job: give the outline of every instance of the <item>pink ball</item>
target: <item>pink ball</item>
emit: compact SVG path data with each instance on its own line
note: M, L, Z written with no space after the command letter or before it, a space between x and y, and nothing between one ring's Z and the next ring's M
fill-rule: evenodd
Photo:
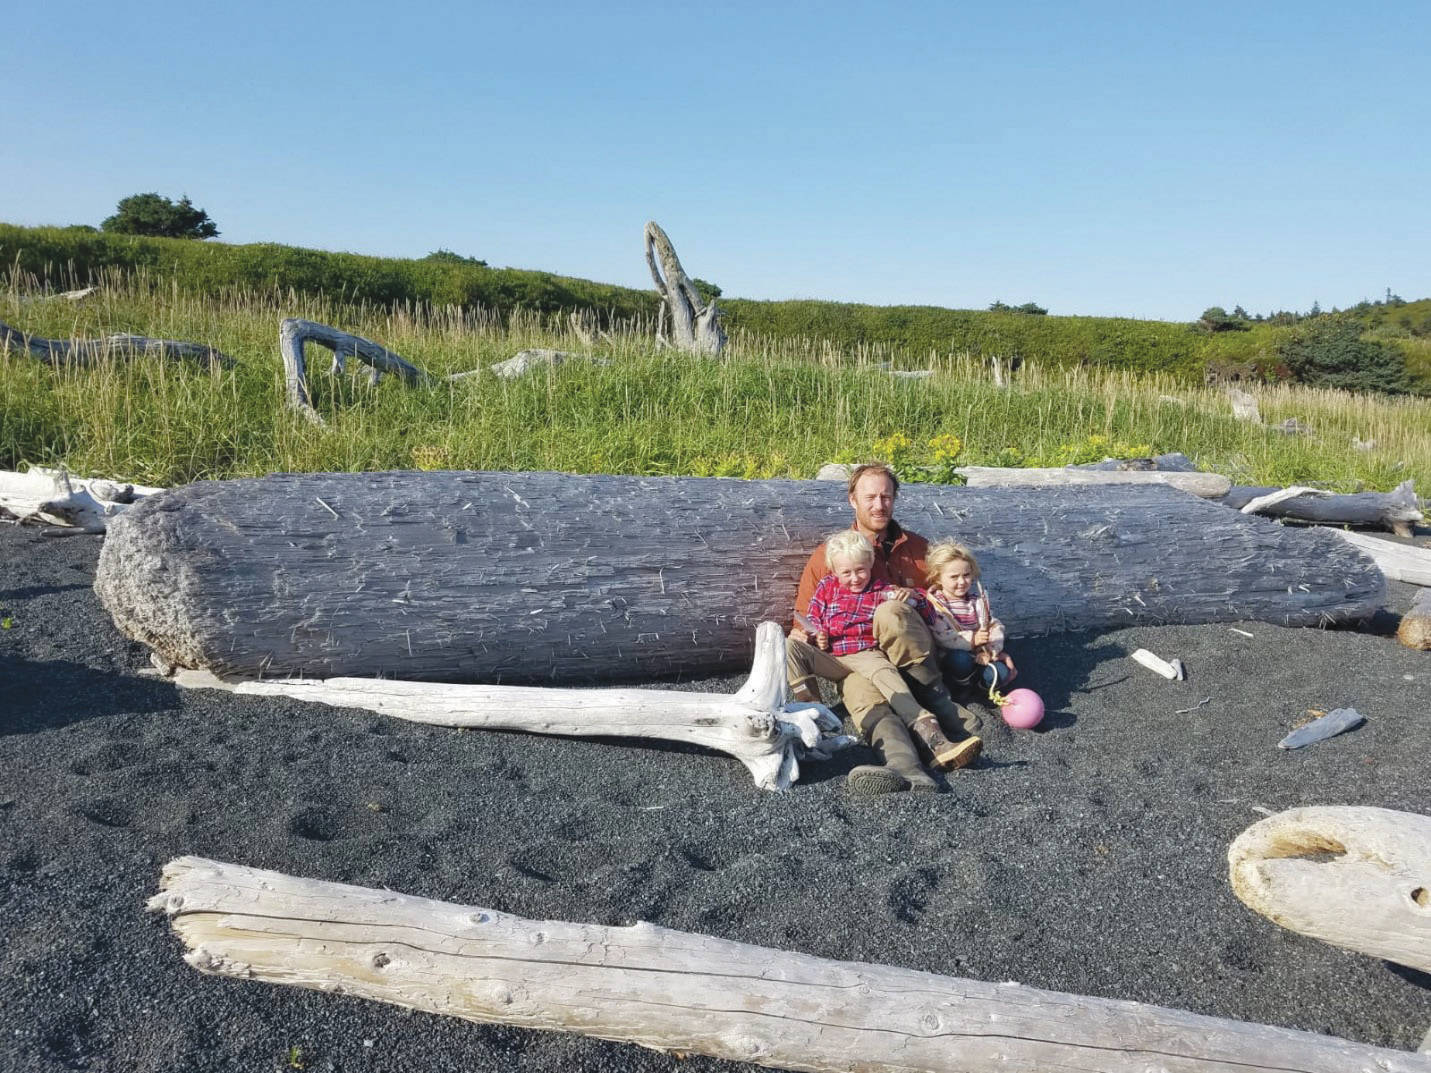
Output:
M1005 702L1001 707L1002 717L1009 726L1019 729L1029 729L1038 725L1044 716L1044 703L1035 691L1025 688L1017 688L1006 694Z

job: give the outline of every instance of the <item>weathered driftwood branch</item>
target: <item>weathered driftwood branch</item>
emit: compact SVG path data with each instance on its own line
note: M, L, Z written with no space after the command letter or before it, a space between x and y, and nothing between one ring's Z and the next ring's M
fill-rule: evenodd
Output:
M285 318L280 323L279 344L285 371L285 381L288 404L316 425L325 423L312 405L307 382L305 347L309 341L330 349L333 354L331 370L335 375L343 371L346 357L355 357L369 366L371 383L376 385L384 372L396 374L411 385L429 382L428 374L378 343L316 322L294 318Z
M757 623L788 620L799 575L811 548L850 522L846 490L829 482L445 472L277 474L256 480L196 483L149 498L115 521L101 551L95 588L121 631L180 667L207 668L222 676L391 677L420 680L550 684L733 670L747 664ZM911 485L901 491L897 515L904 525L931 538L959 536L977 551L998 603L1018 609L1018 635L1147 623L1189 623L1254 619L1305 625L1367 617L1380 608L1385 582L1373 563L1322 530L1288 527L1244 516L1164 486L1010 490Z
M1148 485L1166 485L1208 499L1216 499L1225 495L1231 487L1230 479L1216 474L1151 470L1101 470L1073 467L1015 468L966 466L957 468L955 472L965 477L968 486L976 488L1011 487L1092 486L1125 484Z
M657 1049L820 1073L1005 1073L1076 1069L1090 1073L1210 1073L1276 1071L1280 1073L1431 1073L1431 1058L1329 1037L1141 1004L792 953L639 923L626 928L530 920L494 910L303 878L194 857L178 857L167 864L149 910L166 913L186 948L185 961L201 972L346 994L477 1022L570 1032Z
M1335 494L1319 489L1296 486L1281 489L1253 486L1234 486L1222 500L1223 504L1243 512L1329 524L1345 524L1384 527L1403 537L1411 537L1414 526L1425 520L1412 480L1406 480L1389 493L1371 492Z
M208 344L153 338L130 334L114 334L101 339L49 339L26 334L0 321L0 350L14 348L25 351L46 364L55 365L73 364L80 365L93 364L108 358L126 359L136 355L157 354L165 358L196 360L222 366L233 365L233 359Z
M162 490L98 478L79 478L62 469L33 467L26 472L0 471L0 507L23 522L32 521L88 533L104 532L110 520L137 500Z
M1254 823L1233 841L1228 856L1233 892L1249 907L1289 930L1431 973L1431 816L1370 807L1327 806L1291 809Z
M1389 540L1351 531L1326 527L1317 528L1334 533L1341 539L1357 548L1370 557L1387 578L1421 586L1431 586L1431 550L1410 545L1399 544Z
M855 741L838 733L842 722L823 706L788 702L784 636L780 625L766 621L757 630L754 661L748 680L735 695L648 689L558 689L535 687L445 684L363 678L250 680L225 683L202 672L179 672L178 685L220 687L242 694L286 696L335 706L370 710L402 719L434 725L524 732L571 737L637 737L696 744L740 759L761 789L784 791L799 779L801 758L822 759Z
M674 345L679 349L695 353L718 355L725 345L727 337L720 324L720 312L715 299L705 303L684 271L666 233L653 221L644 225L645 255L654 283L663 300L662 313L669 315Z

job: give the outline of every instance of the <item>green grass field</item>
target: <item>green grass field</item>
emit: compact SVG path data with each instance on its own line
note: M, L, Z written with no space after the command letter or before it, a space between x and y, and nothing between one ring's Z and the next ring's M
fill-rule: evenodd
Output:
M724 360L695 359L653 346L648 323L624 322L594 347L583 346L563 315L479 315L409 304L394 309L354 306L300 294L229 292L209 298L142 275L112 275L100 293L81 302L27 298L18 280L0 295L0 319L35 336L92 337L120 331L211 343L238 359L234 369L220 371L150 358L108 359L91 368L52 368L16 350L0 355L0 469L63 463L75 471L164 486L202 479L302 470L360 471L399 468L545 469L602 473L809 477L826 461L885 457L912 479L945 479L956 464L1053 465L1115 456L1180 451L1239 482L1386 489L1409 477L1431 487L1431 400L1357 395L1284 386L1251 387L1269 424L1295 416L1312 434L1291 437L1233 419L1224 394L1173 374L1026 364L1007 391L993 386L983 361L967 353L935 353L919 365L937 370L929 380L891 378L880 363L912 364L903 349L871 343L850 347L810 339L782 341L736 330ZM489 374L416 389L390 378L373 388L363 374L332 377L321 349L309 356L315 405L329 422L320 428L285 410L276 330L283 316L304 316L379 341L436 376L487 366L531 345L592 352L609 364L572 363L509 383ZM1376 441L1372 451L1353 450L1352 439Z

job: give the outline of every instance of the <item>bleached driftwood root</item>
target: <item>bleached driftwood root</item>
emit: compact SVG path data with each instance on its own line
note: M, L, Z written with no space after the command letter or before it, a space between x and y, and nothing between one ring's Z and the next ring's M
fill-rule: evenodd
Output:
M1411 479L1401 483L1390 493L1371 492L1336 494L1320 489L1298 486L1280 489L1235 485L1222 501L1225 505L1246 513L1325 523L1384 527L1403 537L1411 537L1414 526L1425 519Z
M1409 545L1398 544L1392 541L1356 532L1328 527L1316 527L1326 529L1367 554L1387 578L1421 586L1431 586L1431 550Z
M1215 474L1153 470L1099 470L1073 467L1015 468L970 466L957 468L955 472L965 477L967 486L975 488L1073 486L1128 484L1164 484L1210 500L1225 496L1232 485L1227 477Z
M1231 882L1236 895L1252 909L1288 929L1337 945L1427 972L1431 970L1431 816L1370 807L1321 806L1286 810L1251 825L1232 843L1228 855Z
M1145 1005L792 953L639 923L627 928L530 920L494 910L309 879L194 857L178 857L167 864L149 910L166 913L186 948L185 961L201 972L348 994L473 1021L578 1033L652 1048L820 1073L857 1069L869 1073L1027 1073L1055 1069L1113 1073L1253 1073L1276 1070L1282 1073L1431 1073L1431 1058L1318 1035Z
M662 310L670 319L674 347L688 352L718 355L725 345L727 337L720 324L720 312L715 300L705 303L684 271L667 234L652 220L644 226L645 255L654 283L663 300Z
M286 394L289 406L303 414L309 421L320 425L325 423L312 405L307 383L305 347L309 341L330 349L333 353L332 372L336 374L343 372L346 357L355 357L369 366L371 383L376 385L384 373L394 373L410 384L426 383L431 379L425 372L378 343L316 322L294 318L284 318L280 324L279 342L285 373Z
M1410 648L1421 650L1431 650L1431 587L1419 592L1412 606L1402 619L1398 628L1397 637L1400 642Z
M78 478L61 469L33 467L26 472L0 471L0 508L12 514L22 522L37 522L83 533L105 532L109 521L135 502L162 489L134 485L103 478Z
M785 791L799 778L801 758L822 759L855 740L839 734L841 721L821 705L788 703L783 632L777 624L767 621L757 628L754 661L748 680L735 695L643 689L576 689L413 682L366 678L248 680L226 684L208 675L180 672L176 679L179 685L222 686L240 694L286 696L335 706L365 709L425 724L579 737L600 736L650 738L698 745L734 756L745 765L760 788Z
M163 357L202 361L221 366L233 365L233 359L207 344L153 338L130 334L114 334L101 339L50 339L28 335L0 321L0 350L12 347L25 351L44 363L52 365L73 364L92 364L107 358L127 358L137 354L156 353Z

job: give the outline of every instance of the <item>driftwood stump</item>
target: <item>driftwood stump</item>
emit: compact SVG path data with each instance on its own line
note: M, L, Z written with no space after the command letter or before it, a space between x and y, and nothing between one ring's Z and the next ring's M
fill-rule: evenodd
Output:
M645 244L646 258L654 283L663 300L662 310L670 319L672 340L676 348L693 353L718 355L728 339L720 323L720 312L715 299L704 302L684 270L666 233L653 221L645 225Z
M545 473L391 472L276 475L256 480L198 483L149 497L114 522L100 556L95 589L123 633L152 647L168 663L240 678L285 675L549 684L711 673L748 667L754 630L761 620L788 622L798 577L812 548L851 521L845 489L828 482L578 476ZM1252 619L1307 625L1367 617L1380 606L1385 582L1373 563L1332 535L1247 517L1166 487L990 490L914 485L902 489L896 514L904 525L931 538L960 537L977 550L997 605L1018 610L1008 624L1017 636L1148 623L1190 623Z
M187 949L185 962L204 973L352 995L473 1021L576 1033L653 1048L818 1073L1040 1073L1058 1070L1092 1073L1431 1073L1431 1058L1329 1037L1141 1004L791 953L639 923L627 928L530 920L494 910L315 880L193 857L169 861L149 910L166 913Z

